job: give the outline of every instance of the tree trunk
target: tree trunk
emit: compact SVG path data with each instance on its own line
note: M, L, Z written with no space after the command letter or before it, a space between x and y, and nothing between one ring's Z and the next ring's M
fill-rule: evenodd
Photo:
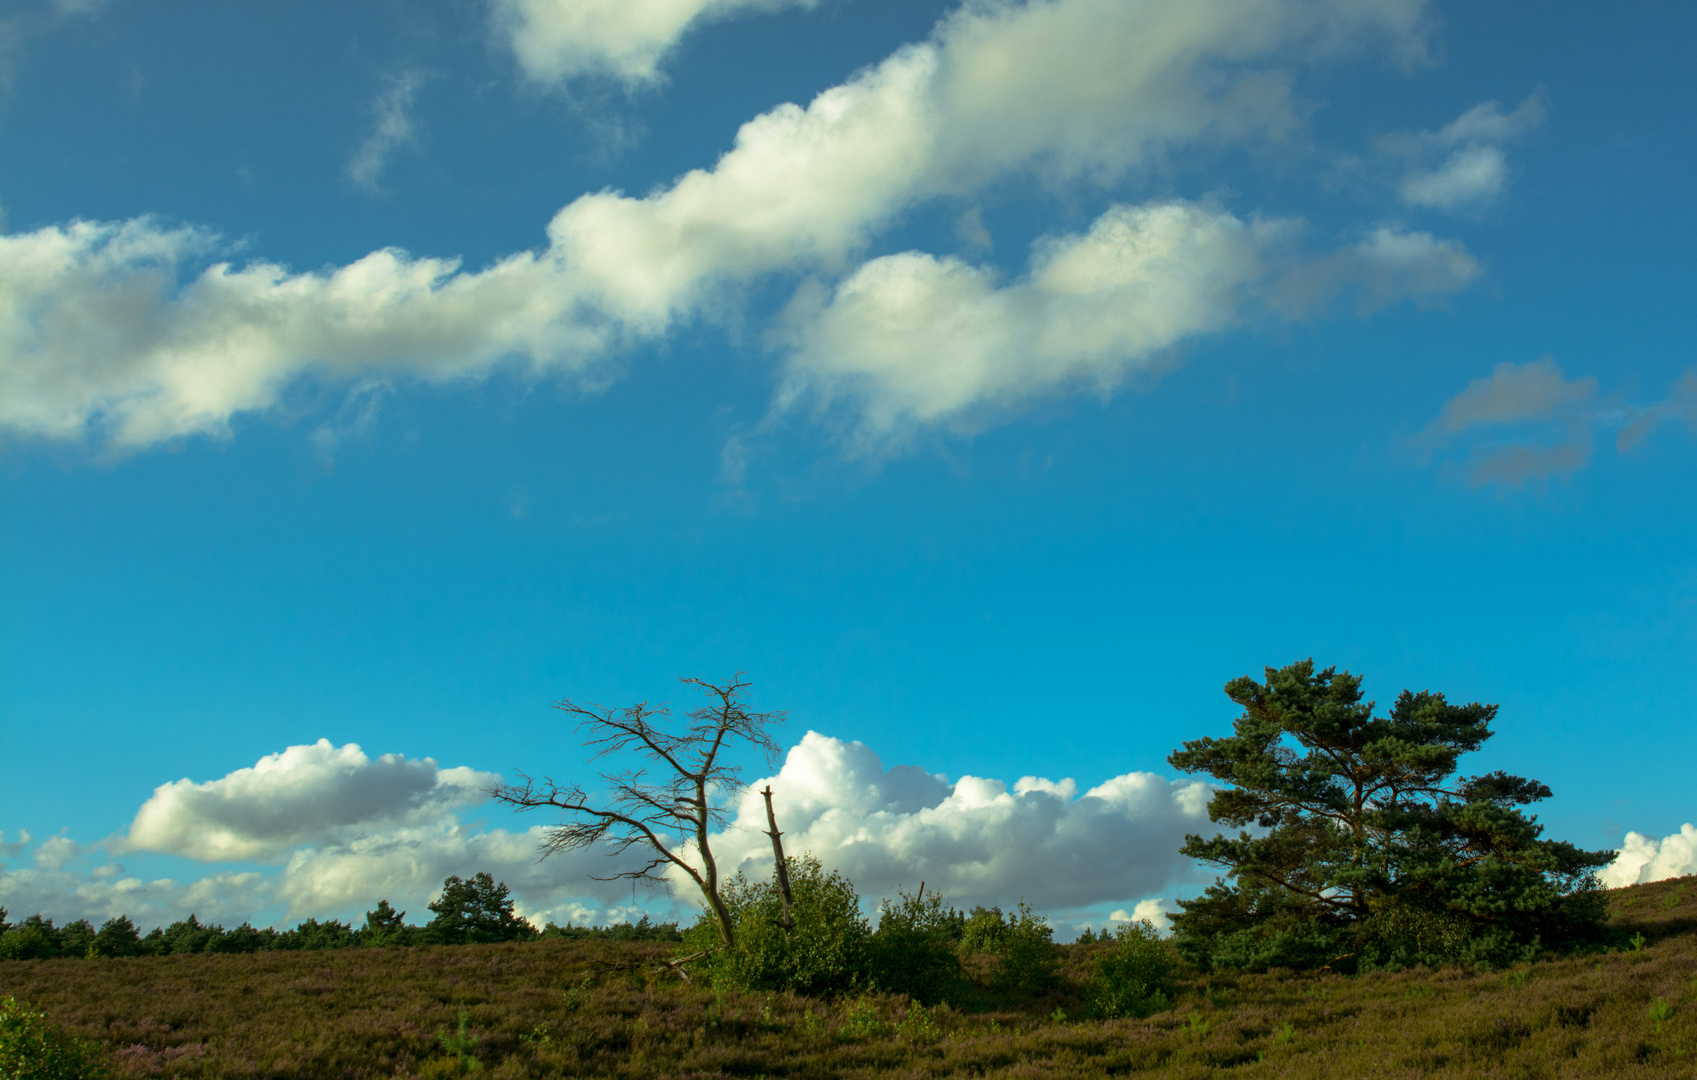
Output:
M771 791L769 784L762 792L764 799L769 825L769 833L773 846L777 879L782 907L782 925L786 931L792 931L795 926L792 910L793 901L787 871L787 862L781 843L781 834L776 824Z

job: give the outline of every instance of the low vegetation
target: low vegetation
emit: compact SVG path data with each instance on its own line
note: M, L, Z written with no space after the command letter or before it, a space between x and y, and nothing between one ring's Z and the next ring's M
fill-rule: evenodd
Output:
M1224 1068L1252 1077L1659 1077L1697 1074L1697 877L1609 891L1606 941L1586 951L1497 967L1459 965L1398 971L1231 974L1156 964L1119 940L1046 948L1051 978L1040 988L1018 985L1001 967L1015 952L957 952L963 984L975 1000L930 1005L908 993L846 991L816 996L684 981L661 963L685 945L566 937L481 945L18 961L0 964L0 994L32 1003L74 1038L97 1044L112 1075L123 1077L383 1077L724 1076L813 1077L906 1076L1083 1077L1145 1073L1166 1078L1202 1077ZM1114 986L1131 1005L1103 1010Z

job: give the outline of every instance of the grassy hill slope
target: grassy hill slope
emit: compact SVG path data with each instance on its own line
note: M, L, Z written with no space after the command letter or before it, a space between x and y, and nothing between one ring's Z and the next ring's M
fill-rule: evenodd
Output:
M119 1076L209 1078L438 1077L474 1072L490 1079L557 1076L976 1077L1094 1077L1142 1073L1175 1080L1229 1071L1239 1077L1697 1077L1697 877L1612 892L1612 922L1640 948L1534 964L1507 972L1418 971L1360 977L1269 975L1191 979L1172 1010L1144 1020L1084 1021L1078 991L1097 945L1064 947L1062 986L1044 997L1005 1001L980 1013L921 1008L889 995L830 1001L764 994L723 994L619 966L666 954L668 946L589 942L0 963L0 993L31 1002L82 1036L101 1042Z

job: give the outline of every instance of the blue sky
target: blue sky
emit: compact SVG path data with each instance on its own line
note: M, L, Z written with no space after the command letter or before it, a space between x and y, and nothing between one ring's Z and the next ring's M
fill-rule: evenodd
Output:
M1089 821L1086 847L1028 860L936 847L960 896L1010 902L1028 894L1075 923L1196 887L1167 842L1200 825L1181 806L1077 794L1164 765L1178 742L1228 727L1227 679L1308 656L1361 673L1382 702L1406 686L1501 704L1496 738L1475 764L1544 779L1553 835L1617 849L1630 829L1672 850L1693 813L1697 647L1697 340L1691 332L1696 11L1671 1L1618 8L1377 0L706 3L519 1L359 5L30 0L0 15L0 906L60 914L210 911L229 921L350 912L488 862L517 881L531 913L609 918L619 899L584 883L590 864L529 865L527 827L475 799L476 775L591 775L552 700L686 700L671 679L750 673L755 705L790 711L793 801L822 857L843 839L821 823L875 811L878 768L918 766L886 844L945 803L980 829L1010 820ZM216 853L181 839L225 813L279 821L292 790L329 792L321 829L259 831ZM398 804L363 817L332 804L391 754ZM1042 892L1074 859L1098 852L1121 866L1098 887ZM1020 777L1075 778L1076 791L1014 786ZM1006 784L968 798L962 776Z

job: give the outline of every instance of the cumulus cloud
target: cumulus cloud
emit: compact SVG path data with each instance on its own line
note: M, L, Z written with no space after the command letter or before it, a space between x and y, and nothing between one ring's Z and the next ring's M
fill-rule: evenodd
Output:
M469 273L453 261L379 250L345 267L301 274L264 261L196 267L227 253L212 235L139 220L114 224L75 223L0 238L0 427L26 437L103 439L118 450L194 434L224 434L235 414L271 409L294 380L314 376L339 383L479 377L506 360L534 374L566 373L594 382L597 363L618 347L662 336L682 321L733 314L746 285L771 274L855 274L855 256L897 215L927 200L966 194L1013 172L1036 172L1053 183L1108 180L1188 143L1278 138L1298 121L1289 89L1293 68L1376 44L1400 53L1417 51L1423 38L1423 0L1270 0L1247 9L1231 0L1035 0L969 5L943 20L927 40L901 49L803 106L784 104L746 123L720 160L644 197L602 191L573 200L549 222L546 245ZM537 4L504 7L510 16L621 19L647 5ZM1097 344L1058 345L1046 369L1079 367L1071 351L1152 340L1160 335L1112 328L1103 316ZM397 97L362 174L376 183L383 152L407 135L403 94ZM934 261L914 276L968 283L969 272ZM1024 381L1045 386L1041 373L986 385L991 397ZM1197 288L1197 272L1177 267L1176 291ZM1370 277L1383 268L1359 259L1351 265ZM858 279L864 285L890 270L883 265ZM1197 242L1202 258L1216 257L1219 247ZM701 14L683 3L680 26Z
M1697 432L1697 370L1688 371L1676 380L1665 399L1648 405L1624 406L1599 401L1596 378L1568 379L1550 356L1526 364L1500 363L1488 377L1476 379L1446 403L1418 439L1428 452L1459 442L1466 447L1465 474L1471 483L1523 486L1526 482L1571 474L1590 463L1594 446L1593 431L1600 427L1617 426L1616 451L1634 450L1663 422L1680 420Z
M353 743L338 747L324 741L292 747L212 781L182 780L160 786L138 811L128 831L100 845L85 845L59 835L32 846L27 832L13 843L0 842L0 858L30 856L29 865L0 870L0 904L15 912L43 911L65 919L84 917L97 921L123 913L140 920L171 921L195 912L204 919L241 921L271 910L283 924L305 917L354 916L385 898L423 920L445 877L487 871L512 886L520 914L534 921L615 918L629 889L596 880L626 867L598 848L538 859L543 825L523 832L476 827L461 820L460 811L483 800L495 775L389 753L372 759ZM167 876L143 877L112 861L89 865L96 856L154 852L212 862L257 861L281 864L275 871L220 871L186 881Z
M376 99L373 105L375 120L374 128L349 161L347 168L348 177L357 186L370 193L380 193L382 176L392 154L397 150L416 141L418 133L413 113L414 100L422 82L422 76L416 71L406 71L393 79L390 84Z
M126 834L114 842L114 851L145 851L178 855L205 861L278 860L296 847L331 843L384 827L438 821L455 809L483 800L497 776L463 767L442 769L431 759L410 760L393 753L371 760L356 743L336 748L325 738L314 744L293 746L216 780L197 783L187 778L159 786L137 813Z
M1504 144L1537 127L1545 117L1541 99L1535 94L1510 113L1504 113L1496 101L1479 104L1436 132L1401 133L1382 140L1380 149L1407 162L1408 170L1398 185L1398 194L1407 205L1450 211L1464 210L1487 203L1502 192L1510 175Z
M1633 884L1653 882L1697 873L1697 826L1686 822L1679 832L1658 840L1637 832L1628 832L1614 862L1598 873L1605 887L1620 888Z
M1207 827L1208 785L1137 772L1114 777L1080 794L1075 781L1024 777L1009 788L1003 781L967 776L954 781L910 765L884 769L878 755L864 745L810 732L788 754L777 776L755 782L743 795L730 828L711 840L723 869L769 877L772 856L759 789L770 785L789 854L809 852L853 881L864 898L893 897L898 886L914 889L922 882L957 904L1012 904L1024 899L1040 910L1071 909L1138 898L1187 877L1190 864L1176 854L1185 834Z
M1027 277L1004 286L994 272L959 260L911 252L874 259L858 268L827 297L802 294L791 308L788 328L778 337L789 346L787 380L778 397L782 407L804 399L823 404L850 398L859 406L861 445L880 445L921 424L971 421L990 409L1073 385L1108 390L1185 339L1222 330L1264 307L1307 309L1345 286L1358 290L1364 310L1403 295L1421 297L1457 290L1478 274L1477 263L1457 245L1385 229L1332 256L1302 263L1285 252L1301 224L1290 220L1245 221L1213 206L1173 201L1111 208L1085 234L1046 238L1035 247Z
M812 8L818 0L491 0L497 35L512 49L522 71L529 79L550 85L585 76L613 77L628 84L653 83L661 78L661 63L692 27L742 14L794 7Z
M459 815L484 774L388 755L372 760L352 744L339 748L323 742L289 748L216 781L163 784L145 804L123 842L84 846L64 836L5 845L3 854L29 863L0 871L0 903L15 912L39 910L63 919L127 914L138 920L169 921L192 913L233 923L272 911L277 922L355 915L386 898L418 919L446 876L488 871L512 887L520 913L536 922L625 918L636 914L627 882L595 881L636 865L597 848L537 858L546 824L521 832L467 824ZM1207 784L1137 772L1113 777L1081 794L1075 781L1025 777L1012 784L967 775L955 780L908 765L887 769L867 746L810 732L787 756L778 775L742 791L729 827L712 839L723 871L770 875L770 850L758 788L770 782L790 852L811 852L852 879L869 902L924 883L959 904L1012 904L1022 899L1049 911L1121 904L1140 919L1160 912L1149 894L1189 879L1189 863L1175 854L1185 833L1206 827ZM211 860L269 859L282 865L261 871L222 870L191 880L133 873L118 862L90 863L120 851L153 851ZM674 896L646 898L687 916L698 905L694 885L679 879Z

